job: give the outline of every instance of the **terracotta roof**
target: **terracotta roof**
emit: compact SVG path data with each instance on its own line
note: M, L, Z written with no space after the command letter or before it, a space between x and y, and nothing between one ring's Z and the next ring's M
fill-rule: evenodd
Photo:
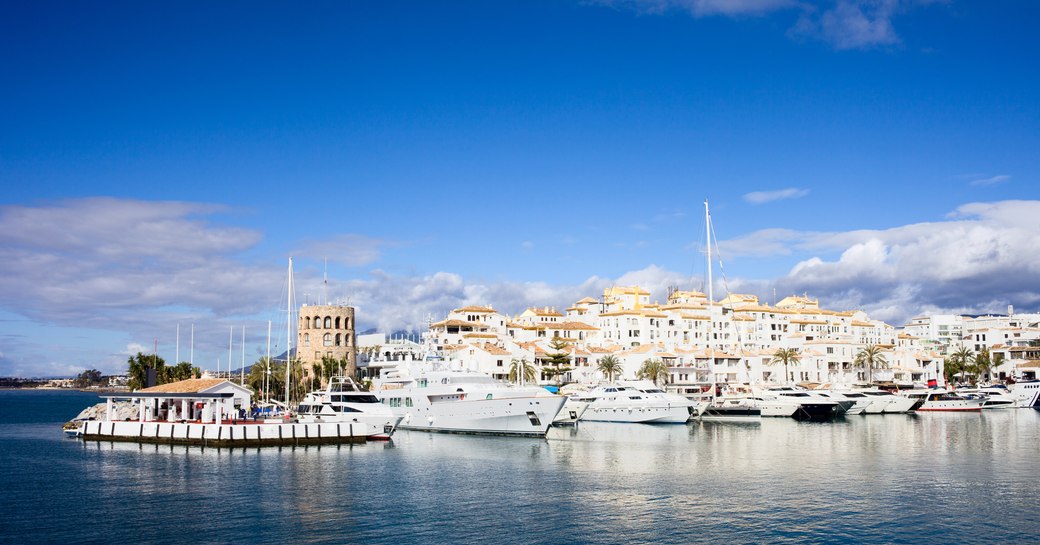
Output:
M545 329L558 330L600 330L597 327L580 322L572 321L566 321L568 322L550 323L543 324Z
M496 345L488 343L485 343L481 348L490 354L495 355L510 355L512 353Z
M140 390L140 392L169 393L199 393L214 387L225 382L229 382L225 379L212 378L208 379L189 379L176 382L159 385Z
M487 328L489 325L477 322L471 322L463 320L452 319L450 320L445 320L431 324L431 327L468 327Z
M453 310L453 312L459 313L462 312L485 313L495 313L496 311L490 306L478 306L472 305Z

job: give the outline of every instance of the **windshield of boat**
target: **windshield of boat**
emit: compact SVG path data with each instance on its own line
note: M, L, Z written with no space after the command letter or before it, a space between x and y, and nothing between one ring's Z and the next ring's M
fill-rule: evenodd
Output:
M379 399L375 396L371 394L354 394L352 395L332 395L332 401L335 402L364 403L380 403Z

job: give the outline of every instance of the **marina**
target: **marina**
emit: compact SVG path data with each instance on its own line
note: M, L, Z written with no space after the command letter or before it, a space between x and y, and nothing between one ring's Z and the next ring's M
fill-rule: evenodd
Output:
M12 416L0 424L0 472L7 493L0 498L9 535L31 535L38 541L75 540L83 535L82 520L92 519L92 533L113 540L168 542L171 526L188 535L218 535L222 541L256 538L284 543L302 535L319 542L414 543L455 543L490 539L502 543L685 543L707 541L791 543L918 543L942 535L943 541L1017 543L1028 541L1040 521L1034 502L1037 446L1040 442L1040 410L1000 410L966 414L893 414L850 417L827 423L768 418L755 425L696 421L681 426L582 422L576 427L550 428L545 438L474 436L398 431L390 441L361 444L240 449L69 440L56 433L56 425L96 397L78 392L0 391L0 409ZM49 471L23 471L26 458ZM480 506L494 506L495 516Z

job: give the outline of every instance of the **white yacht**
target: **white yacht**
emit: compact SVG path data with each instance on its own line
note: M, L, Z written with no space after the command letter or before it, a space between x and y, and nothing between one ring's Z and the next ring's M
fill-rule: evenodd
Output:
M685 423L693 413L693 402L682 396L665 392L648 381L633 381L622 383L601 385L587 393L575 396L578 400L588 402L588 407L581 420L594 421L636 423Z
M371 393L363 390L349 377L332 377L325 390L308 393L298 407L296 417L301 422L352 423L368 424L370 428L369 439L389 439L403 418L394 414L392 410L381 403L379 399Z
M907 413L915 411L919 406L923 404L923 401L909 398L884 390L874 387L862 387L851 390L849 392L860 394L872 399L872 403L865 409L864 414L892 414Z
M377 398L403 419L398 427L410 430L458 433L529 436L544 436L568 398L553 394L538 386L519 386L498 381L487 375L468 371L443 369L422 364L385 370L375 382L374 391Z
M1011 385L1009 390L1011 394L1015 399L1016 407L1023 408L1032 408L1040 410L1040 381L1036 380L1031 380L1027 381L1020 381Z
M577 424L588 408L589 403L576 397L569 397L557 415L552 424L556 426L572 426Z
M923 404L917 409L918 412L935 411L963 412L968 411L981 411L983 400L979 399L969 399L952 393L944 389L931 389L927 390L913 390L902 392L902 395L915 400L922 400Z
M831 420L843 412L843 406L839 401L830 398L821 393L815 391L791 387L777 387L755 391L755 396L764 400L780 403L794 404L798 409L790 416L800 420ZM848 406L852 406L856 402L844 401Z
M972 388L957 388L956 393L970 399L979 399L983 400L982 409L1016 408L1016 399L1007 388L1002 385L993 385L989 386L980 386Z

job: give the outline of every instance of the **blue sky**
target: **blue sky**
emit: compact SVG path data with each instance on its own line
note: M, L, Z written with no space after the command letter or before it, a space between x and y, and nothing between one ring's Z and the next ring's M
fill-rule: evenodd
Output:
M530 304L563 306L615 283L643 282L661 299L666 285L702 286L703 200L710 199L730 289L762 295L808 292L830 308L861 308L896 325L921 312L1040 310L1039 191L1040 107L1034 30L1040 7L1031 2L684 0L555 2L244 3L159 5L56 2L9 3L0 8L0 117L0 375L63 375L88 367L118 372L129 354L159 342L160 354L173 361L175 324L196 324L195 364L210 368L227 355L227 327L246 327L248 361L266 344L266 320L277 320L287 257L296 256L300 299L319 300L324 258L329 262L328 298L357 304L361 328L412 328L458 305L485 302L512 313Z

